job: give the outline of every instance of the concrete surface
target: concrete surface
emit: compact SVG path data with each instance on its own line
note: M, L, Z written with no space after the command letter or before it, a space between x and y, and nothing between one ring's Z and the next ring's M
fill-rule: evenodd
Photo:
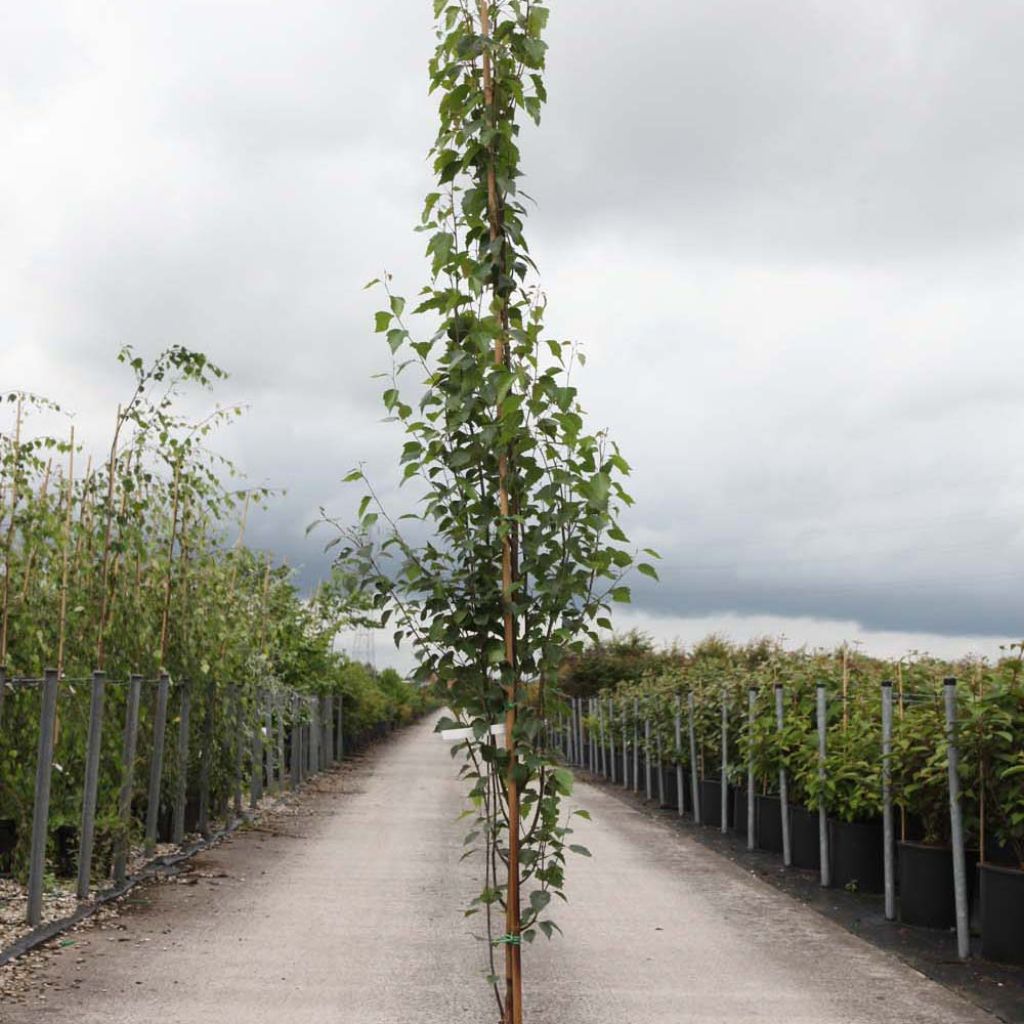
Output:
M494 1001L483 981L486 948L469 933L478 919L464 920L461 908L477 889L472 862L460 864L462 792L446 748L426 721L319 784L319 789L265 829L241 834L198 859L189 877L144 889L133 912L82 932L40 964L24 997L0 1005L2 1024L201 1024L244 1024L496 1024ZM580 823L577 838L594 852L594 859L571 858L569 904L555 914L566 935L524 949L528 1024L992 1024L994 1018L683 836L596 788L583 785L576 798L596 819Z

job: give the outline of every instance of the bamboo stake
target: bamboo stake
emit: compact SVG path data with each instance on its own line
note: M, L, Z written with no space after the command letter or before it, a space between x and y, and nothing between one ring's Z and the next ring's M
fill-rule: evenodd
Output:
M70 546L73 506L74 458L75 431L73 424L70 429L70 439L67 482L66 490L67 498L62 549L62 572L58 632L58 646L56 664L59 679L63 676L64 664L64 651L66 635L66 623Z
M167 550L167 568L165 578L165 589L161 623L160 644L160 652L161 670L166 666L168 638L168 630L172 589L173 561L173 554L178 522L180 474L180 458L175 465L172 498L172 521Z
M35 545L31 547L27 547L26 561L21 592L19 598L19 604L23 604L27 600L32 570L34 566L36 551ZM38 497L41 508L47 496L52 469L52 459L48 459Z
M101 577L101 598L96 648L96 670L102 670L104 661L104 635L108 604L108 591L110 568L110 552L113 522L113 504L115 485L115 474L117 463L117 448L121 429L124 421L122 407L119 403L108 463L107 495Z
M848 704L849 676L848 644L844 640L842 651L842 684L843 706L843 725L844 731L848 726L849 717Z
M522 1003L519 852L520 837L518 784L516 778L517 757L515 731L517 716L516 703L518 696L515 657L515 625L512 604L513 574L512 541L507 529L501 536L502 566L502 593L505 652L508 675L506 690L505 740L508 753L508 766L505 780L508 806L508 878L506 902L506 934L505 938L506 994L504 1013L506 1024L522 1024L523 1013ZM490 237L492 244L504 239L502 213L499 206L493 151L489 149L486 176ZM508 452L502 449L498 456L498 491L500 516L509 527ZM482 82L485 109L489 112L493 126L495 118L495 98L490 53L485 45L482 55ZM500 304L501 330L495 340L494 363L500 366L506 365L505 333L508 329L507 300L501 299L495 287L494 296ZM490 40L490 0L479 0L481 36ZM499 401L497 410L499 421L503 410Z
M2 612L0 612L0 665L6 665L7 657L9 614L9 591L11 572L11 557L15 527L15 520L19 496L18 485L21 429L23 410L23 398L19 395L16 408L16 420L14 446L13 473L11 488L11 508L5 544L5 559L4 580L2 596Z

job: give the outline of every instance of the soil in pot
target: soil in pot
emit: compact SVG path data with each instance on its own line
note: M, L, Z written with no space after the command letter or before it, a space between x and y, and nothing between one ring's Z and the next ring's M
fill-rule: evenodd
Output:
M981 880L980 893L981 950L984 958L1003 963L1024 964L1024 870L985 863L979 866Z
M871 893L883 893L884 886L882 822L843 822L829 819L829 840L832 882L833 887Z

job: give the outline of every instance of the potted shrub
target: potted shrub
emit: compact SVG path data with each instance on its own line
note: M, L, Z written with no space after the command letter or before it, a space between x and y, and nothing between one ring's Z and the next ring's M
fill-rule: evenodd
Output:
M865 705L850 715L844 727L829 732L826 765L826 804L829 810L829 846L832 886L879 894L884 888L883 844L881 820L881 756L880 719L875 702L864 700Z
M915 826L919 839L910 840L905 837L898 842L898 880L900 920L904 923L938 928L953 928L956 918L952 849L950 845L950 821L947 743L945 737L945 716L942 694L933 681L931 698L907 705L903 717L894 724L893 755L893 782L895 799ZM965 825L972 817L964 814Z
M1014 853L1015 867L984 863L980 865L980 916L983 956L997 961L1024 964L1024 744L1024 681L1020 656L1001 664L999 672L986 679L985 695L974 702L984 719L980 730L982 754L987 768L985 785L986 805L997 841Z

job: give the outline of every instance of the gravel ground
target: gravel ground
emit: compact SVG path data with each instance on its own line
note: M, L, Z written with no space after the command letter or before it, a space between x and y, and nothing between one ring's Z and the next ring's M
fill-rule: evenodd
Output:
M147 1020L187 1024L215 1016L219 1024L342 1024L495 1024L494 1004L482 979L486 948L472 936L461 909L477 887L471 862L460 864L462 829L454 820L464 802L446 750L425 721L340 771L328 773L288 810L198 856L191 871L175 880L140 887L129 900L133 910L73 933L17 966L27 983L7 985L0 970L0 1019L6 1024L127 1024ZM528 1024L991 1024L996 1019L665 824L599 789L583 784L577 798L596 820L579 824L578 837L595 856L570 863L570 904L556 914L566 936L524 949Z

